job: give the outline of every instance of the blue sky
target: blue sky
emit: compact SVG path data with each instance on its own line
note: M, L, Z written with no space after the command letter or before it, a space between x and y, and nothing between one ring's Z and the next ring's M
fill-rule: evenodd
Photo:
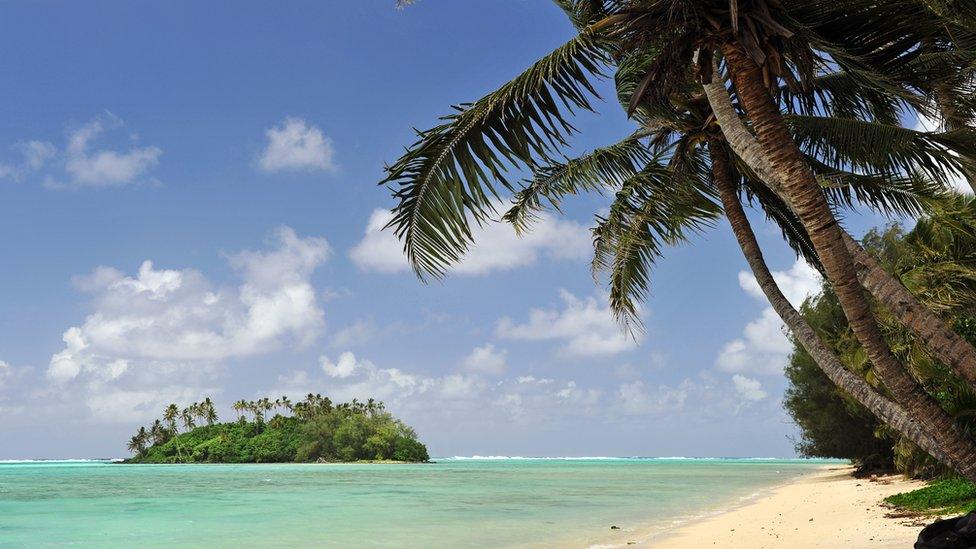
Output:
M780 408L785 352L779 325L750 285L740 253L724 223L670 252L653 274L653 293L645 312L647 332L637 343L619 334L606 311L604 291L589 276L589 226L606 199L582 197L560 217L548 216L529 239L518 241L505 226L490 227L477 250L445 282L423 285L407 270L390 235L373 231L393 201L377 183L418 128L429 127L454 104L479 98L570 37L573 30L555 5L541 1L425 1L399 12L390 1L261 3L247 2L8 2L0 26L0 119L0 304L0 458L120 456L128 435L170 401L185 403L211 395L229 417L229 403L242 397L319 392L341 398L376 396L417 429L436 455L792 455L793 426ZM771 265L797 300L816 286L816 280L758 216L756 220ZM610 92L598 115L579 118L578 151L622 138L631 128ZM880 220L850 213L846 224L857 234Z

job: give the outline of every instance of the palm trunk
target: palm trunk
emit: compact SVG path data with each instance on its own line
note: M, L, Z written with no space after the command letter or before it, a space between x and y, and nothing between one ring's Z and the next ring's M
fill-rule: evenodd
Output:
M896 359L886 344L871 311L868 300L858 281L853 259L847 249L840 229L813 174L799 148L793 140L779 110L768 93L758 66L732 43L723 47L740 100L753 123L759 143L783 186L786 197L807 231L852 329L886 387L911 416L921 422L951 460L976 475L976 445L956 424L953 419L924 390Z
M894 276L889 273L846 232L841 228L843 241L854 262L859 283L895 316L901 324L921 338L937 358L948 366L960 377L976 388L976 348L964 338L956 333L941 318L918 301ZM729 144L739 157L783 200L790 206L783 188L786 183L776 177L776 173L756 139L743 124L733 106L723 83L719 79L703 85L707 98ZM712 75L721 74L716 69Z
M709 143L713 177L733 232L759 285L773 308L826 376L837 386L874 414L879 420L893 428L948 468L959 471L965 469L946 455L935 440L926 433L922 425L910 417L903 408L878 392L863 379L846 369L805 320L782 293L765 263L761 250L739 200L738 194L729 174L729 160L722 143L712 139ZM976 474L970 471L970 480L976 480Z

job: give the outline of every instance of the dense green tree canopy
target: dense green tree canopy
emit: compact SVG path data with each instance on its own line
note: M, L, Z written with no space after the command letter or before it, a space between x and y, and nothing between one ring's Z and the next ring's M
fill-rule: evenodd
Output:
M233 405L239 419L234 422L216 423L216 414L208 397L202 405L194 405L186 409L186 432L180 433L174 420L166 425L157 420L149 431L142 427L129 442L129 449L137 455L128 461L135 463L223 463L341 461L380 461L427 462L429 458L426 446L418 440L414 430L385 410L382 403L371 400L365 403L354 400L348 403L335 404L327 397L310 393L304 400L293 405L286 396L273 401L265 397L251 402L240 400ZM175 405L170 405L164 414L164 418L175 417ZM201 415L208 423L195 428L193 419ZM273 410L279 411L268 419L268 414Z

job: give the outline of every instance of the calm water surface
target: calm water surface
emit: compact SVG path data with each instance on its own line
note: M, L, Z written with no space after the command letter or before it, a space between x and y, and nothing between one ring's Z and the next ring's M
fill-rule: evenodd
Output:
M311 464L229 465L124 465L99 462L21 462L0 464L0 547L80 546L85 547L146 547L169 545L219 547L263 546L367 547L584 546L600 543L626 543L677 521L730 506L748 496L823 466L823 461L639 459L449 459L423 465ZM622 530L610 532L610 525L619 525Z

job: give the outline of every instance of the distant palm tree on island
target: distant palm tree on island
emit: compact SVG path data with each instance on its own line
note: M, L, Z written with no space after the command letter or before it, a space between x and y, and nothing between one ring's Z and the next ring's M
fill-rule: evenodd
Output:
M523 233L548 203L558 210L564 198L590 191L614 193L609 215L596 217L594 273L608 272L611 308L630 328L639 325L639 308L648 290L650 269L666 247L711 224L724 211L764 293L795 336L829 378L886 423L949 469L976 481L976 442L886 343L872 297L970 389L976 388L976 348L907 289L842 229L834 212L860 202L889 215L919 215L941 201L952 178L964 175L976 189L976 109L972 89L976 65L967 61L976 42L971 11L942 9L926 2L722 0L556 0L580 33L486 97L460 107L420 137L391 167L382 183L392 186L396 203L389 226L402 241L408 259L420 277L443 277L476 240L472 225L496 222L502 188L514 194L513 206L502 218ZM871 384L846 368L786 299L769 272L741 206L743 195L779 224L789 244L825 276L848 320L853 339L873 366ZM574 160L562 157L575 130L566 115L592 109L593 81L612 71L623 109L640 127L627 139ZM937 119L948 131L924 132L901 127L904 113ZM507 171L528 168L534 175L521 186L509 180Z
M209 397L181 409L175 404L168 405L163 412L163 420L154 420L149 429L141 426L126 446L134 455L128 463L175 463L214 462L235 463L262 462L325 462L376 461L427 462L429 458L426 446L418 440L415 431L387 411L382 403L371 399L364 403L357 400L336 405L327 397L309 393L305 399L293 405L286 395L273 401L266 397L252 401L238 400L232 406L239 416L235 422L219 423L215 405ZM268 419L266 414L273 409L283 411ZM177 419L182 423L185 432L179 433ZM197 419L206 424L197 427ZM251 414L253 421L248 420L247 413Z

